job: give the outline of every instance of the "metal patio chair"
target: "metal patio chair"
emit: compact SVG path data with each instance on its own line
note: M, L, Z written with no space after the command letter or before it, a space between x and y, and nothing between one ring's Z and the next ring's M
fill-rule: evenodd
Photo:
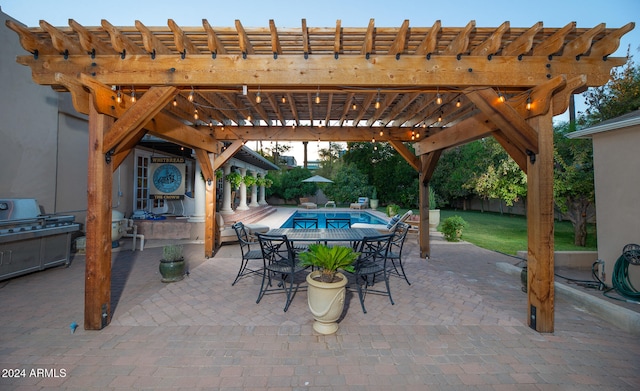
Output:
M389 270L391 274L404 278L408 285L411 285L405 272L402 262L402 253L403 247L407 234L409 231L410 225L406 223L400 222L396 225L390 245L389 251L386 258L391 261L390 269Z
M309 268L301 265L291 244L285 235L270 235L257 233L257 235L261 248L264 268L261 286L258 298L256 303L259 303L265 294L280 291L286 292L286 302L283 310L286 312L299 286L299 279L296 283L297 274ZM272 286L272 278L276 278L280 280L276 288L268 288ZM294 292L294 285L296 288Z
M389 285L389 277L387 265L387 256L393 235L393 233L364 238L360 244L358 251L360 254L354 265L355 284L359 297L363 312L367 313L364 302L367 293L378 294L388 296L392 305L395 304L392 298ZM384 282L386 289L374 289L374 285L380 276Z
M241 248L242 258L240 268L236 277L232 284L232 287L241 278L250 274L262 275L262 267L256 268L249 268L249 262L262 264L262 252L257 242L251 240L243 223L241 222L236 222L232 227L235 231Z
M296 229L317 229L318 227L318 219L316 218L294 218L293 221L293 228Z

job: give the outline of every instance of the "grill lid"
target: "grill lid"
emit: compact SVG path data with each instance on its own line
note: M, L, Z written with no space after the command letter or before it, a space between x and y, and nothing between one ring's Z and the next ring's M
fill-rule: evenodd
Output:
M0 199L0 221L31 219L36 218L40 215L40 210L38 202L32 198L14 198L12 199Z

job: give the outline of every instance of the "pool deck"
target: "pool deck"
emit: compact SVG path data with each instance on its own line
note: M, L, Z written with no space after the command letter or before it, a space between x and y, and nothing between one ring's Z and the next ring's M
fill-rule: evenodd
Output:
M410 234L405 245L404 261L412 286L397 277L390 280L395 306L385 297L371 295L366 298L368 313L364 314L354 293L347 294L346 309L337 334L325 336L314 333L304 291L297 292L288 311L283 313L284 295L267 295L256 305L260 277L248 277L231 286L239 265L239 245L232 243L223 245L213 258L204 258L202 243L184 243L191 273L181 281L168 284L161 283L157 267L163 241L149 241L141 253L124 244L113 252L111 323L101 331L83 330L85 256L75 254L70 268L58 267L0 282L0 370L19 369L15 377L0 377L0 390L453 390L640 390L640 335L624 331L593 309L558 291L555 298L555 332L539 334L525 324L527 296L521 290L520 277L503 271L501 265L517 265L517 258L489 251L465 242L448 243L439 234L432 234L432 257L421 260L415 232ZM265 219L276 225L294 210L286 208ZM72 321L81 324L72 334L69 328Z

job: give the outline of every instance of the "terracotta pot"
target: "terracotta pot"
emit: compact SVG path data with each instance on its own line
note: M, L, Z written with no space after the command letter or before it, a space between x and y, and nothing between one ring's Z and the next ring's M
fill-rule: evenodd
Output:
M320 275L321 271L314 271L307 275L306 280L308 284L308 304L315 321L313 325L313 329L320 334L334 334L338 329L338 325L337 321L343 313L346 292L347 278L341 273L336 274L342 279L337 282L329 283L316 280L315 277Z

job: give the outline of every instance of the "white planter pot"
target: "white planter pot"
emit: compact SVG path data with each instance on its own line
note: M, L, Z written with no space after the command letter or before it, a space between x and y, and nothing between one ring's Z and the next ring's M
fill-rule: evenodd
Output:
M437 231L437 226L439 225L440 221L440 210L438 209L432 209L434 210L429 210L429 231Z
M369 200L371 209L377 209L377 208L379 205L379 200L377 199L371 199Z
M328 283L315 280L314 277L319 276L321 271L314 271L307 275L306 280L308 284L308 304L315 321L313 325L313 329L320 334L332 334L336 332L338 328L337 321L343 313L346 291L347 279L341 272L336 274L342 278L340 282Z

